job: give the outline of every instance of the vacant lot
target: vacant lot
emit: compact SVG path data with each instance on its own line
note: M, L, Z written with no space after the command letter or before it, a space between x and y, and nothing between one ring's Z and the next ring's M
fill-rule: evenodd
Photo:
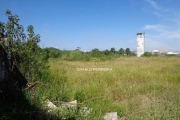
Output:
M67 101L78 100L81 106L85 106L92 109L91 113L94 118L98 119L102 119L102 115L103 115L107 112L117 112L119 119L180 119L180 57L153 57L149 58L126 57L103 62L94 60L90 62L72 61L63 61L56 59L51 59L49 62L51 75L53 75L56 79L48 79L46 82L50 85L49 89L39 90L39 92L41 91L43 97L56 101ZM106 67L110 70L105 70ZM93 68L97 68L93 70Z

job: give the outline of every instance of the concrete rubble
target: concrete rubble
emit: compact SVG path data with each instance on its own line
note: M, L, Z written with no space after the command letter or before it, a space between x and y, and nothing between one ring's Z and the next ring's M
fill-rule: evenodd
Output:
M65 102L61 104L61 107L58 107L54 104L48 99L44 102L46 104L44 105L48 108L48 112L52 112L54 110L59 109L63 110L64 108L64 110L68 108L69 110L71 110L72 113L75 109L76 111L77 101L78 100L76 100L69 102ZM89 115L92 110L92 108L83 107L80 109L80 113L86 116ZM69 109L70 107L71 109Z
M106 113L104 117L103 115L103 120L118 120L117 112L108 112L110 113Z
M73 100L75 101L68 102L61 104L63 108L64 107L75 107L77 104L77 100Z
M47 113L48 111L48 113L53 111L54 110L58 109L62 109L62 110L67 108L71 108L76 109L77 104L77 100L76 100L69 102L65 102L61 104L61 107L58 107L54 104L48 99L44 102L45 104L48 109ZM107 113L103 116L103 120L118 120L117 112L111 112ZM85 116L87 116L92 112L92 108L84 107L82 107L79 112L81 112L79 113Z
M48 109L47 113L48 111L48 113L53 111L53 110L57 109L57 106L52 103L48 98L44 103L45 103L45 105Z
M56 105L54 105L48 98L45 102L45 103L48 108L53 110L57 108Z

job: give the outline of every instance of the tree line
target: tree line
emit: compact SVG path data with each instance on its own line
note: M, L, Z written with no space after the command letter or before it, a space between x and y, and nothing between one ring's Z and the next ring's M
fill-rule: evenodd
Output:
M104 50L100 50L97 48L95 48L90 51L81 51L81 49L82 48L78 47L74 50L60 50L56 48L50 47L48 48L47 48L42 49L48 52L48 57L55 58L60 58L66 60L83 60L88 61L92 59L90 58L100 58L102 60L108 60L116 57L129 56L136 56L135 52L130 50L130 48L125 48L127 49L120 48L119 50L115 50L115 48L114 47L109 49Z

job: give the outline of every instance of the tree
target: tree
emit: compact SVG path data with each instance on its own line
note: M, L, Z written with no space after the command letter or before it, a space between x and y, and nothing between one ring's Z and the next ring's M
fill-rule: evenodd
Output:
M81 48L79 47L77 47L76 50L80 51Z
M6 14L8 18L7 24L0 22L0 44L9 55L12 62L11 66L11 70L12 72L16 72L14 68L16 67L23 75L28 81L34 81L40 78L42 74L41 75L41 70L47 68L46 65L47 59L48 59L45 51L41 51L43 50L38 46L38 44L40 41L40 35L37 34L36 36L34 33L34 29L32 25L29 25L27 28L28 38L24 33L24 29L22 25L19 25L19 19L17 15L12 15L10 10L6 10ZM16 78L16 80L19 80L19 78Z
M100 57L101 55L101 51L97 48L96 48L91 51L91 55L94 57Z
M109 55L110 53L110 52L107 48L104 52L105 55Z
M120 48L119 53L119 54L123 56L125 52L123 48Z
M49 51L48 52L48 56L54 58L61 57L61 51L59 49L52 47L48 48L44 48L43 50Z
M115 48L113 48L115 47L111 48L110 52L114 54L115 54Z
M125 48L127 49L125 51L127 56L129 56L131 52L129 48Z

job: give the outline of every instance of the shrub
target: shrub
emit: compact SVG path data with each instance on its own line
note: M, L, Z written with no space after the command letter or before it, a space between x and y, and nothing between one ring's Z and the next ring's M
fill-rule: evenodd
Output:
M143 56L147 57L151 57L152 55L153 54L149 52L145 52Z
M4 49L9 56L12 62L12 64L10 64L10 68L13 73L15 73L18 71L17 70L23 75L26 80L31 81L35 81L41 78L42 74L41 72L43 68L44 69L48 68L46 65L48 59L47 52L48 51L43 51L38 45L38 44L40 41L40 35L37 34L36 36L34 33L34 29L32 25L30 25L27 27L28 37L24 34L24 29L22 25L19 25L19 19L17 15L12 15L10 10L6 10L6 14L8 18L7 24L0 22L0 45L3 46ZM17 83L18 82L20 78L16 75L16 78L12 78L15 79Z

